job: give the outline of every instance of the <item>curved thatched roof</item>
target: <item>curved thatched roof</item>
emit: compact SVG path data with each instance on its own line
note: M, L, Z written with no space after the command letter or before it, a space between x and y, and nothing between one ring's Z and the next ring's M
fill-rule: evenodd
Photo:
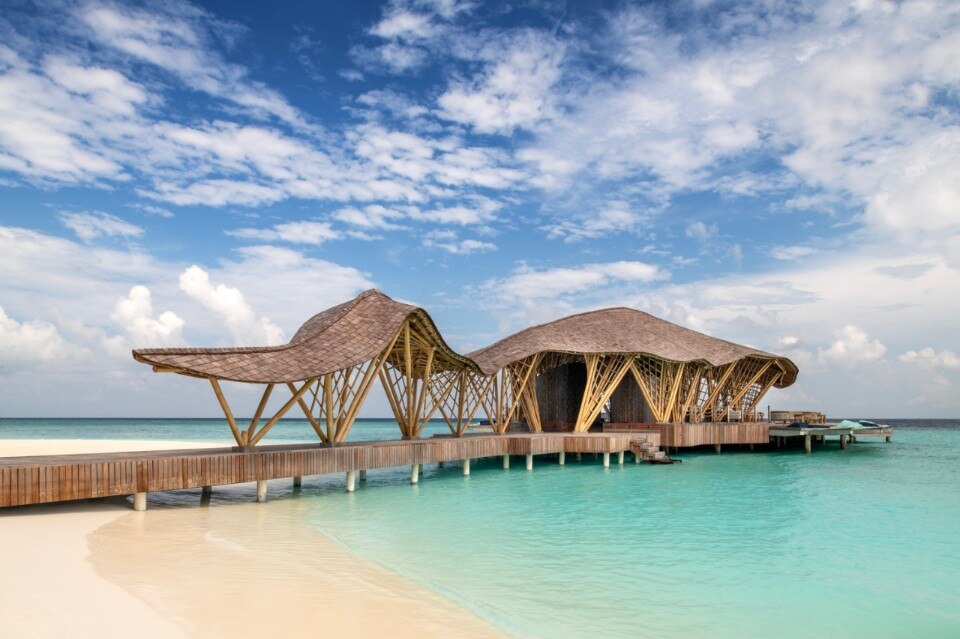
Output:
M489 373L539 352L592 353L638 353L678 362L702 361L715 367L748 357L776 360L784 372L783 378L777 384L778 388L788 386L795 381L799 369L789 359L699 333L635 309L618 307L577 314L548 323L525 329L484 348L468 354L484 372Z
M444 342L432 319L423 309L395 301L377 290L372 289L364 292L352 300L319 313L302 325L288 344L269 347L203 348L155 348L133 350L136 361L185 374L251 383L281 383L299 381L340 370L368 361L386 348L409 316L415 315L430 334L431 341L450 359L472 368L474 363L455 352Z

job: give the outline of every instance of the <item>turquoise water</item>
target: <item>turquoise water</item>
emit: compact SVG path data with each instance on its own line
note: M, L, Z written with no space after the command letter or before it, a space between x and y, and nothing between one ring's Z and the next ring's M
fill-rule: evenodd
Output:
M439 470L415 487L387 478L354 494L316 500L310 521L356 552L435 589L517 635L535 637L630 636L691 637L960 637L960 429L911 429L900 426L893 443L859 443L842 452L832 442L808 455L798 452L762 453L682 453L683 464L671 466L627 465L606 470L591 457L563 467L544 459L528 474L518 458L507 472L496 459L475 466L471 477L465 479L455 467Z
M591 455L560 468L554 460L537 458L533 472L525 471L521 457L505 472L499 459L475 462L467 479L457 467L429 465L419 486L410 486L407 469L374 470L354 494L343 493L343 477L308 478L302 492L292 497L285 481L271 488L272 498L291 498L304 504L304 522L335 538L353 551L436 590L515 635L526 637L960 637L960 421L889 421L898 428L893 443L861 442L843 451L832 441L806 455L801 452L691 452L679 454L683 464L668 466L634 465L605 469ZM204 433L195 439L224 438L222 421L160 424L166 436L187 439L187 429ZM141 420L123 426L89 424L83 432L105 437L146 438ZM383 420L358 424L356 438L396 437L396 424ZM35 436L40 429L20 422L0 421L0 437ZM295 423L275 438L297 435Z
M234 443L225 419L169 419L101 418L69 419L55 418L0 418L0 439L131 439L150 440L223 441L226 446ZM263 444L302 442L317 442L317 436L306 419L283 419L264 437ZM351 430L350 439L356 441L399 438L399 429L394 419L358 419ZM433 420L424 430L424 436L450 432L443 421Z

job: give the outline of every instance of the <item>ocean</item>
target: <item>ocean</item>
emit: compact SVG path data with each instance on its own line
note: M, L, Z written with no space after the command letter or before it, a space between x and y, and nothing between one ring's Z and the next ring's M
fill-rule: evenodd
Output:
M299 499L298 525L318 529L357 554L428 587L514 635L522 637L933 637L960 637L960 420L880 420L897 428L892 443L864 439L842 451L831 441L807 455L800 449L761 453L737 450L680 452L681 465L661 466L627 464L606 469L589 454L562 467L553 460L537 458L533 472L525 471L521 459L504 471L499 459L476 462L467 478L453 465L427 467L419 485L410 486L408 468L372 471L355 493L343 492L343 477L311 477L295 495L285 481L272 484L270 499ZM0 438L228 439L223 420L0 420ZM358 422L351 439L396 438L396 425L387 419ZM309 425L292 421L279 425L266 441L313 441ZM168 501L171 507L195 497L185 490Z

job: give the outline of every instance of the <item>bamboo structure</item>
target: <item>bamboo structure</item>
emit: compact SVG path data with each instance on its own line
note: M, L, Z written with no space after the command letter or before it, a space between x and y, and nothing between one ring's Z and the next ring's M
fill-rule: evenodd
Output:
M276 347L209 349L142 349L133 352L136 360L152 365L156 372L170 372L208 379L238 447L250 450L294 407L298 406L322 443L336 445L345 442L364 402L378 380L382 385L403 438L416 438L437 411L443 416L454 436L461 436L478 411L493 381L482 373L473 362L448 348L430 317L423 309L396 302L376 291L367 291L353 300L323 312L306 321L288 345ZM220 384L224 381L263 385L264 389L250 425L241 430ZM266 423L259 425L270 397L279 385L290 391L290 397Z
M634 309L614 308L580 314L527 329L464 357L447 346L432 319L423 309L395 301L373 289L310 318L286 345L268 347L135 349L134 358L161 371L208 379L238 448L253 449L294 406L298 406L321 442L330 445L344 444L371 389L379 380L403 439L417 439L433 417L443 419L453 436L461 437L481 410L498 436L521 427L537 434L545 429L540 403L558 398L541 392L550 379L564 379L564 411L570 411L560 429L583 433L599 423L604 412L611 414L613 398L623 384L637 391L621 395L620 400L637 404L631 414L649 415L655 423L698 423L748 420L770 388L790 386L797 376L796 366L786 358L704 335ZM249 424L239 425L221 385L225 381L263 385L260 401ZM279 409L263 423L268 403L279 386L290 394ZM565 366L567 375L546 375Z
M566 404L566 397L558 398L544 384L562 385L567 395L577 392L580 402L575 416L570 415L564 429L583 432L594 426L604 411L610 414L613 396L622 384L640 391L620 394L620 402L636 403L631 415L649 415L655 423L736 421L752 415L768 390L791 385L797 376L797 368L789 359L704 335L633 309L613 308L570 316L550 323L529 328L468 355L483 371L499 371L503 379L520 379L533 361L543 383L523 376L520 388L540 388L540 404L547 398ZM510 414L523 416L531 431L542 428L536 391L518 395L513 385L502 382L498 388L500 403L492 410L494 429L503 427L502 406L522 405L522 410ZM573 370L562 375L543 375L554 369L582 366L583 374ZM557 415L556 406L544 406L553 420ZM582 387L570 386L582 377ZM522 401L513 402L510 391Z

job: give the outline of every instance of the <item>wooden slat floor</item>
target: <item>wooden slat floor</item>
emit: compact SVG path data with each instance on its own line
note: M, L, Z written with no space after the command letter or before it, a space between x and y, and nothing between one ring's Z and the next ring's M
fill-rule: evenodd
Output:
M259 446L249 452L235 448L152 451L0 458L0 507L23 505L240 483L264 480L506 455L538 455L556 453L617 453L631 450L632 443L644 441L643 435L624 433L512 433L504 435L469 435L457 438L447 436L422 439L343 443L333 446L321 444L298 444Z

